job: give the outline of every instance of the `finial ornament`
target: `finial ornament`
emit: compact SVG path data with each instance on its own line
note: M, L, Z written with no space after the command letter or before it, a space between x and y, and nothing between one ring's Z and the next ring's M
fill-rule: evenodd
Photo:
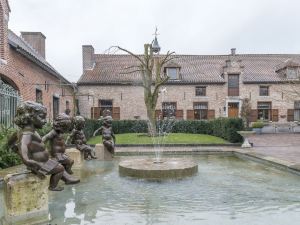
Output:
M157 36L159 35L157 27L156 26L155 33L152 35L155 35L155 37L153 41L152 42L152 49L154 53L159 53L160 49L161 49L158 43Z

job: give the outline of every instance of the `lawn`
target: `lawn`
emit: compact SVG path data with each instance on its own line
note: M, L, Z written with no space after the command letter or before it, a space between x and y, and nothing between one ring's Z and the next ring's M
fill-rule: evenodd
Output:
M154 143L170 144L223 144L230 143L225 140L221 138L209 135L201 134L196 134L176 133L172 133L167 136L163 137L156 137L154 141ZM116 137L116 144L153 144L152 138L142 134L134 133L127 133L123 134L117 134ZM89 139L88 144L96 144L101 142L101 138L100 136L96 136Z

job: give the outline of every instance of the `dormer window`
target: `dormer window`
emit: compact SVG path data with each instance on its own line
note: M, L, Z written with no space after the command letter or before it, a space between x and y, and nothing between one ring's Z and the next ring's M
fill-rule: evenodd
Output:
M286 73L287 79L297 79L298 77L298 72L297 68L287 68Z
M174 80L175 79L179 79L179 69L177 68L169 67L171 68L166 68L166 73L169 78L170 79Z

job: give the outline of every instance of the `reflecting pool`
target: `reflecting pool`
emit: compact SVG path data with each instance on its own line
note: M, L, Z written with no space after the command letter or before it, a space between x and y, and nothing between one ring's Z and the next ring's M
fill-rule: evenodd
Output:
M74 186L65 186L64 192L51 192L49 197L50 219L49 224L100 224L107 225L126 224L130 225L137 224L185 224L209 225L245 224L258 225L295 224L295 221L300 221L300 177L277 169L254 162L242 160L232 156L208 155L190 156L198 162L198 172L195 176L176 181L172 180L157 182L149 181L119 176L118 169L118 161L123 159L118 157L114 162L103 162L97 161L87 162L81 173L81 183ZM1 202L3 198L1 193Z

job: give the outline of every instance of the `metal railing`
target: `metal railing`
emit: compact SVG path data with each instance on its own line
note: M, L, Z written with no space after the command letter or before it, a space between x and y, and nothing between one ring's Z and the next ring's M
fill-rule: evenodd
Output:
M16 90L11 86L5 83L0 79L0 125L1 125L7 128L11 127L15 127L14 122L14 118L16 113L16 109L20 102L21 102L21 98L19 95L18 91Z

